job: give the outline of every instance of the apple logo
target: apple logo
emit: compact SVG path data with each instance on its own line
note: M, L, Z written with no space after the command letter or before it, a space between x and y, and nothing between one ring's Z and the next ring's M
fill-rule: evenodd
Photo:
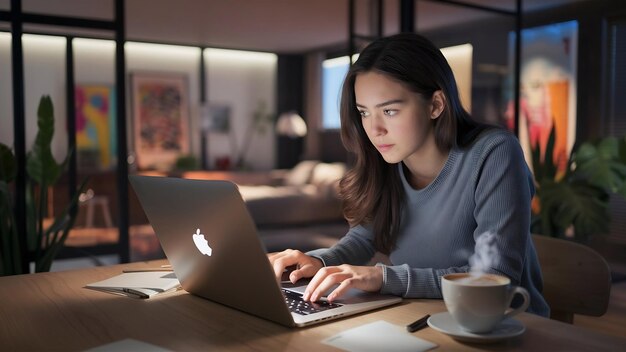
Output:
M193 234L193 239L194 243L200 252L204 255L211 256L212 254L212 249L209 245L203 234L200 233L200 229L197 229L197 230L195 234Z

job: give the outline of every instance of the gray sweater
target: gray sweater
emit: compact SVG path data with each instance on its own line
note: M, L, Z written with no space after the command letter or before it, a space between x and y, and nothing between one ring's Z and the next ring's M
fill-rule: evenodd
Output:
M453 148L440 174L425 188L416 191L409 185L404 175L402 162L398 166L406 194L402 222L395 249L389 255L392 266L379 264L383 270L383 285L381 292L409 298L441 298L441 276L450 273L470 271L469 256L474 252L475 240L486 231L495 232L495 245L500 255L500 259L486 270L490 272L510 277L513 285L519 285L527 289L532 299L528 311L543 316L549 316L549 308L541 294L542 280L538 259L530 235L530 203L534 190L533 181L517 139L505 130L493 129L482 133L473 144L463 149ZM313 251L309 254L321 259L326 267L342 264L365 265L375 253L372 230L366 225L354 226L333 248Z

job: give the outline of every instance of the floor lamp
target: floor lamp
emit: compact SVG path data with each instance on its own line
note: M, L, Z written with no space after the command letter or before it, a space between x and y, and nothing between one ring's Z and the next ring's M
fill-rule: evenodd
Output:
M298 163L303 149L303 139L307 133L307 127L303 118L296 111L291 111L280 114L276 124L276 132L279 137L278 142L278 168L290 168L294 166Z

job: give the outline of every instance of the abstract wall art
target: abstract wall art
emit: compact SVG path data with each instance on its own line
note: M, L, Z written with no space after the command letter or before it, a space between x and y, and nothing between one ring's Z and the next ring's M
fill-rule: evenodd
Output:
M138 169L151 169L165 171L171 170L174 166L178 157L189 153L190 146L189 133L189 108L188 85L186 76L173 74L132 73L131 78L134 146Z

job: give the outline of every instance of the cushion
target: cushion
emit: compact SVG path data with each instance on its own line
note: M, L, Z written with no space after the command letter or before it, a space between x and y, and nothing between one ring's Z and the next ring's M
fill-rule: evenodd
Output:
M280 226L300 224L312 224L324 222L342 220L341 202L337 198L323 197L319 196L319 188L310 184L302 186L283 186L279 187L263 186L239 186L239 189L249 211L257 226Z
M320 163L315 166L312 173L310 183L316 186L320 189L320 193L329 196L336 196L336 189L338 182L344 175L346 171L346 164L339 162L335 163Z
M290 186L299 186L307 184L311 180L312 172L316 165L319 164L319 161L313 160L306 160L298 163L293 169L289 171L285 177L284 184Z

